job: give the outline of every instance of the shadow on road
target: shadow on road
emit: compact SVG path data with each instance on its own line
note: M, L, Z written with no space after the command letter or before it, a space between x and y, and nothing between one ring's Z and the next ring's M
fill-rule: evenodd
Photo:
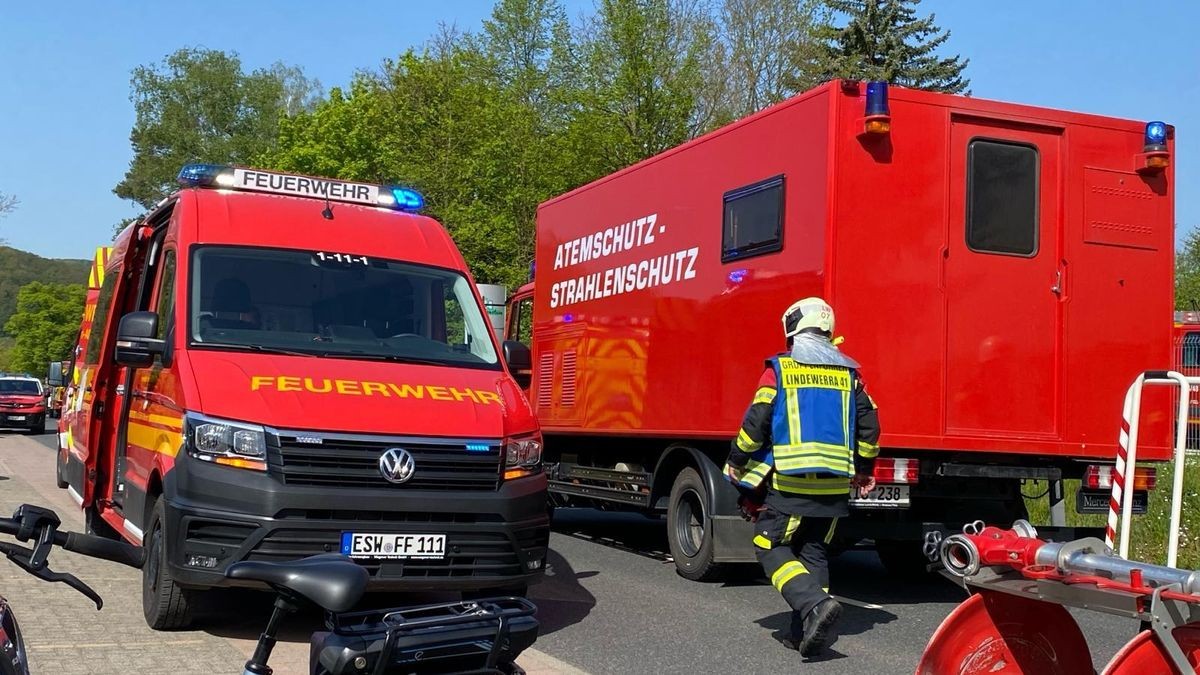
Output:
M555 510L551 529L557 533L578 538L658 560L669 558L666 536L666 525L662 518L645 516L637 513L604 511L595 509L575 508L560 508Z
M537 617L540 624L539 635L547 635L580 622L589 614L596 603L595 597L578 581L595 576L600 573L596 571L576 572L562 555L552 549L548 552L546 575L531 588L529 596L538 608Z

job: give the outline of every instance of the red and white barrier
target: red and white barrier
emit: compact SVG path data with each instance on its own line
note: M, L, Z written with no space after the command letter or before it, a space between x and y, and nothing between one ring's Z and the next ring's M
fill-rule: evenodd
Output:
M1110 510L1106 528L1105 544L1113 550L1117 531L1120 536L1118 554L1123 558L1128 558L1133 497L1133 476L1137 458L1137 448L1142 389L1147 384L1172 384L1180 388L1174 458L1175 466L1172 495L1170 530L1167 555L1167 565L1174 568L1177 558L1182 498L1182 484L1186 451L1189 396L1191 384L1200 384L1200 377L1189 378L1175 371L1148 371L1138 376L1128 389L1125 398L1115 469L1112 475L1112 490L1110 498Z

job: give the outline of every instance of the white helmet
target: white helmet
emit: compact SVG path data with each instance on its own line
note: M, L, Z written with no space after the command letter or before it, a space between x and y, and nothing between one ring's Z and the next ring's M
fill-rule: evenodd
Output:
M807 329L817 329L828 337L832 335L834 328L834 314L832 308L822 299L818 297L810 297L798 301L789 307L782 316L782 321L785 337L791 338Z

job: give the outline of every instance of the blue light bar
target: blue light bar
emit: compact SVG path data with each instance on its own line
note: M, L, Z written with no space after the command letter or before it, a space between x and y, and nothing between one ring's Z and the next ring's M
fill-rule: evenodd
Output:
M229 175L228 185L232 183L232 175L229 171L231 167L213 164L188 164L181 169L177 177L177 182L184 187L205 187L219 184L221 175Z
M396 208L406 211L417 211L424 207L424 199L422 195L416 191L409 188L396 187L392 187L391 192L396 202Z
M1152 121L1146 124L1144 139L1144 143L1147 149L1165 149L1167 134L1167 126L1164 122L1158 121Z
M865 117L882 116L887 116L890 114L888 104L888 83L885 81L872 81L867 83L866 94L866 104Z
M466 444L466 448L468 452L490 452L490 447L487 443L470 442Z

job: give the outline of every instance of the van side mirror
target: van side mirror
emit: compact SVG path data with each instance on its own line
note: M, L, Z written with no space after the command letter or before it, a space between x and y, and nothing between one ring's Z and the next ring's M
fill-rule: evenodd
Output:
M153 364L155 355L163 353L166 341L154 338L158 330L158 316L155 312L143 311L135 311L124 315L120 320L116 342L115 359L117 363L133 368L144 368Z
M504 359L515 379L522 388L528 388L531 380L532 360L530 349L523 343L511 340L505 340L502 345Z
M51 387L63 386L63 362L50 362L47 375L47 385Z

